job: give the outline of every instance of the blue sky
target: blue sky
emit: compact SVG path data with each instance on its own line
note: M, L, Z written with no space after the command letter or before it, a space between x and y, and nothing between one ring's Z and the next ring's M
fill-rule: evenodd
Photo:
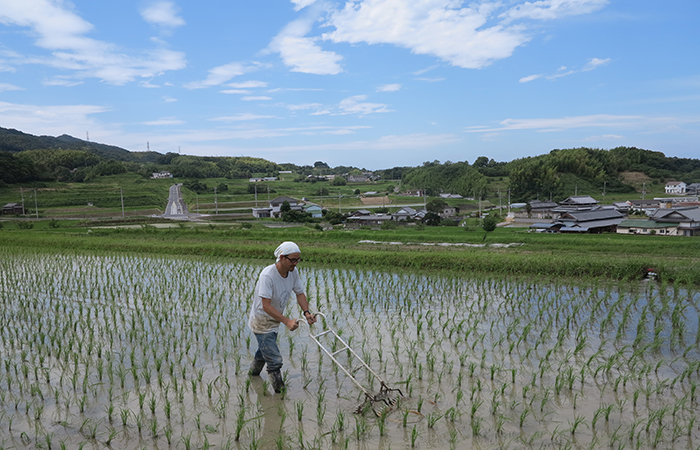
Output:
M38 135L68 135L138 151L150 150L198 155L251 156L303 165L321 161L370 169L420 165L423 161L474 161L479 155L503 161L546 153L555 148L632 146L664 152L668 156L700 158L700 3L696 0L542 0L538 1L380 0L155 1L105 0L0 0L0 126Z

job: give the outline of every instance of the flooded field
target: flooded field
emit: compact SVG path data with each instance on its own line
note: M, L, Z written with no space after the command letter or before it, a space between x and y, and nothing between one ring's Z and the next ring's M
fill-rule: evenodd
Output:
M251 379L246 372L257 344L245 325L260 264L152 257L67 255L0 249L0 448L91 449L312 449L615 448L699 448L700 424L697 420L700 373L700 292L672 285L583 281L576 284L419 274L374 272L336 268L299 267L313 309L327 314L327 322L314 325L316 332L328 327L335 329L390 387L401 389L403 396L392 410L354 414L365 395L310 339L306 325L291 333L281 328L279 340L288 388L286 394L274 394L266 374ZM378 393L379 383L344 351L336 355L364 387Z

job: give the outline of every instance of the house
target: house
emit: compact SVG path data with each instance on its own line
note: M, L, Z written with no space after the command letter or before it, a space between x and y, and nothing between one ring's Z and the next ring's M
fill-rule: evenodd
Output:
M350 213L350 217L356 217L372 215L370 211L365 209L360 209L362 210L357 210L351 214Z
M648 219L629 219L621 222L618 226L616 232L619 234L650 234L673 235L676 228L676 224L670 225L661 223Z
M643 212L660 208L660 201L653 199L648 200L631 200L626 202L630 205L630 211Z
M596 209L598 210L578 211L565 212L557 221L566 225L559 231L564 232L588 232L592 233L609 232L615 232L617 225L625 219L624 215L618 211L613 209Z
M271 209L271 217L279 217L281 214L280 208L285 201L288 202L292 210L296 210L301 211L302 207L297 199L292 198L284 196L280 196L270 201L269 206Z
M554 202L542 201L538 200L534 200L529 203L530 207L530 211L528 214L529 217L541 219L544 218L551 218L559 215L556 213L551 212L560 205Z
M308 204L303 206L303 210L311 215L312 218L321 218L322 216L322 210L321 206L314 204Z
M669 194L682 195L686 194L686 190L687 184L681 181L671 181L666 184L665 189L665 193Z
M457 194L446 193L443 193L439 194L440 199L441 198L448 199L462 199L463 197L461 195Z
M631 205L627 202L614 202L612 206L617 210L624 214L628 213L631 207Z
M686 186L686 194L691 195L700 195L700 183L693 183Z
M353 216L348 217L347 222L350 224L356 224L360 226L364 225L375 226L383 224L386 221L392 220L392 215L369 214L371 215Z
M564 233L591 233L612 232L616 231L616 226L625 219L625 215L614 209L606 209L601 208L594 210L570 211L562 214L561 217L551 224L544 224L538 223L530 226L538 231L543 230L552 232L557 231Z
M459 213L459 208L453 206L449 206L449 205L444 207L442 212L438 215L442 218L451 218L455 216Z
M392 219L396 221L406 221L414 219L418 211L410 207L403 207L398 211L392 214Z
M272 217L272 208L270 207L262 207L260 208L252 208L252 213L253 217L258 218L268 218Z
M675 225L676 229L676 233L671 233L672 235L691 236L700 236L700 207L684 207L686 208L663 209L659 209L648 218L660 224L665 224L669 226Z
M24 208L21 204L17 203L8 203L3 206L2 210L2 214L5 215L21 215L25 214Z
M697 206L698 201L698 197L692 196L685 196L683 197L671 197L661 198L655 197L654 199L660 202L659 208L672 208L688 206Z
M597 205L598 201L591 197L592 196L572 196L558 203L560 206L580 209L591 208Z
M424 191L421 189L418 189L414 190L409 190L405 191L402 195L406 196L415 197L423 197L424 195Z
M152 173L151 179L156 179L173 178L173 176L170 172L164 171L163 171L156 173Z

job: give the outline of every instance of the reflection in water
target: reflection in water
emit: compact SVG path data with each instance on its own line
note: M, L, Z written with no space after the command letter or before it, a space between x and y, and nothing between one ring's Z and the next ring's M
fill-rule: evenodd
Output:
M245 324L259 264L155 257L59 255L2 249L0 253L0 442L1 448L145 448L381 448L595 448L628 446L638 448L697 447L700 434L696 416L700 379L699 292L677 286L653 283L553 282L300 267L313 308L327 314L328 322L383 379L407 395L385 418L352 415L364 394L316 348L303 327L293 334L281 329L279 341L289 388L284 396L272 393L266 373L250 379L246 371L256 344ZM337 356L370 391L379 387L343 350Z

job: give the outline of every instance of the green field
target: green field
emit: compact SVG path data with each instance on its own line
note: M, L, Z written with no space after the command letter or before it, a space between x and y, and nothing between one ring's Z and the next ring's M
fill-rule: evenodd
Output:
M533 233L521 228L499 228L488 234L479 228L410 226L389 230L360 229L351 231L341 228L323 231L314 226L268 227L261 223L249 224L223 222L204 224L190 222L170 223L168 228L158 228L159 224L135 224L119 221L119 227L96 227L94 221L34 221L32 229L20 229L21 222L4 222L0 237L3 246L45 249L56 252L87 251L236 258L270 259L273 250L283 240L294 240L302 247L304 260L312 264L339 264L350 267L419 271L444 271L458 273L486 273L512 276L587 277L626 280L640 279L647 268L654 268L664 282L675 282L700 285L700 240L690 237L634 236L617 234L579 235Z
M124 202L124 216L150 215L162 213L167 203L169 186L176 183L187 183L187 179L146 179L136 174L129 173L119 175L103 176L90 183L68 183L50 182L8 186L0 188L0 205L24 202L28 217L35 217L38 213L39 218L97 218L122 217L122 194ZM305 198L328 209L344 212L367 207L356 193L377 192L375 207L386 206L391 210L398 209L400 205L422 204L424 199L413 197L403 197L392 192L387 194L390 187L401 187L399 180L388 180L364 183L349 183L344 186L332 186L330 182L297 182L287 179L258 183L257 203L255 193L248 193L248 179L211 178L198 181L208 188L199 194L184 187L182 192L190 211L205 214L250 213L252 206L266 206L268 201L278 196L287 196L300 199ZM567 195L591 195L599 201L608 203L641 198L641 194L612 194L602 195L602 189L573 179L566 185ZM491 177L481 203L481 209L502 205L506 209L508 202L508 177ZM479 210L479 200L449 199L445 202L452 206L461 206L465 212ZM663 184L649 184L646 188L646 198L664 196ZM379 199L386 195L389 200L385 203Z

